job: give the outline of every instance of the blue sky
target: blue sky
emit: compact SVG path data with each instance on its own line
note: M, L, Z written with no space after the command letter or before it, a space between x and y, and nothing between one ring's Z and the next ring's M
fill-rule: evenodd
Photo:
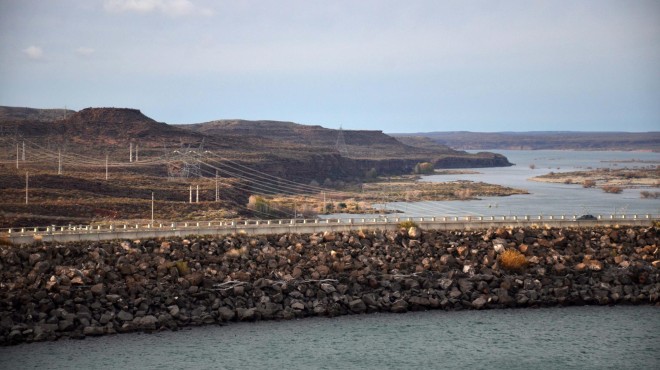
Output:
M660 1L415 1L361 1L119 0L0 0L0 105L46 108L135 107L154 119L169 123L192 123L229 118L285 120L334 128L382 130L386 132L579 130L584 131L660 131Z

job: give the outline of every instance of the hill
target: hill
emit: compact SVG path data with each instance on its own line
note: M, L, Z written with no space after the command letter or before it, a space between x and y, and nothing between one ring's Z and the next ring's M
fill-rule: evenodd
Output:
M183 125L176 125L180 128L209 135L223 135L257 137L293 145L303 144L306 146L314 148L316 152L340 152L343 156L353 158L383 159L388 158L403 158L436 155L466 155L466 153L453 150L446 146L437 144L432 147L417 147L408 145L380 131L370 130L355 130L331 129L316 125L304 125L291 122L273 121L223 120L216 120L211 122Z
M43 121L53 121L63 119L76 112L74 110L60 109L39 109L23 107L14 107L0 106L0 121L30 120Z
M391 134L405 142L412 137L426 137L441 145L449 145L453 148L465 150L485 150L494 149L517 150L620 150L627 151L631 150L660 151L660 132L633 133L627 132L499 132L491 133L456 131L452 132L437 132L406 134Z

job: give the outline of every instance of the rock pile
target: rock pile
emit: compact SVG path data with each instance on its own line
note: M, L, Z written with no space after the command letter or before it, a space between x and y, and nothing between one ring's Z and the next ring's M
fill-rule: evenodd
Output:
M402 312L433 309L451 310L595 304L658 304L660 295L659 228L501 229L447 232L425 231L412 228L395 231L364 231L302 235L297 234L256 236L236 235L182 239L119 241L0 247L0 344L71 338L137 331L175 330L187 326L242 321L340 315L373 312ZM499 266L498 255L512 248L524 254L527 264L521 271L507 271Z

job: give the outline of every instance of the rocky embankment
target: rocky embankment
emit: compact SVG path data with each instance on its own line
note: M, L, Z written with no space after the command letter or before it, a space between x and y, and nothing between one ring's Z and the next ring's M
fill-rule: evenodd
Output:
M254 237L241 235L158 240L95 242L60 245L0 246L0 344L72 338L137 331L175 330L182 327L230 322L383 312L400 312L434 309L450 310L597 304L660 304L659 228L506 229L448 232L422 231L414 227L408 230L356 232L306 235L289 234ZM499 257L507 250L517 250L525 256L526 267L519 271L505 270Z

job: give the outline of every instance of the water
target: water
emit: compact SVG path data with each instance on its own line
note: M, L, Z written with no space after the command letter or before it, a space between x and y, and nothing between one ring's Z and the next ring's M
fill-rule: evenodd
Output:
M434 311L403 314L376 314L276 322L240 323L224 326L201 327L183 331L152 334L128 334L86 339L36 343L0 348L0 369L65 369L74 368L97 369L184 369L261 369L265 368L298 369L421 369L444 368L501 369L655 369L660 367L660 308L648 306L616 306L446 312Z
M652 166L660 166L660 153L642 152L596 151L558 151L554 150L532 151L518 151L492 150L504 155L515 165L510 167L471 169L480 173L476 174L444 175L424 176L421 181L442 182L465 180L494 184L527 190L530 194L504 197L487 197L477 200L428 202L395 202L384 205L373 205L378 209L382 208L400 210L399 217L442 216L453 216L564 215L568 216L590 214L596 215L625 214L660 214L660 199L642 199L640 195L641 190L660 191L660 188L634 189L626 189L620 194L609 194L598 188L584 188L579 184L570 185L529 181L530 178L552 172L584 171L590 168L638 168ZM369 215L346 215L336 214L325 217L369 217ZM529 167L534 163L535 169Z

